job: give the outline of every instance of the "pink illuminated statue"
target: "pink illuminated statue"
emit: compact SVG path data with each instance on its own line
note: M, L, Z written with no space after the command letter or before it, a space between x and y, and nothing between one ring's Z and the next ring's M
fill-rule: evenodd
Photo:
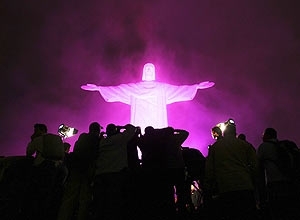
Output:
M136 126L140 126L143 132L145 127L152 126L155 128L162 128L168 126L167 113L167 105L172 103L192 100L195 96L198 89L205 89L214 86L214 82L206 81L197 84L189 85L183 85L177 86L155 81L155 66L151 63L144 64L142 81L137 83L122 84L115 86L98 86L94 84L88 84L80 86L83 90L94 91L99 91L103 98L108 102L121 102L131 106L131 119L130 123Z

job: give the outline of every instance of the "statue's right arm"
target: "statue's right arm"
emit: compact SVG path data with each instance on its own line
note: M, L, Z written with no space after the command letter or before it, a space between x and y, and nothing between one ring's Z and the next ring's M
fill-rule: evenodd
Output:
M110 102L121 102L130 105L131 99L131 95L132 95L135 88L131 88L133 87L129 85L131 84L123 84L115 86L98 86L94 84L87 84L81 86L81 89L89 91L98 91L104 99L105 101Z
M100 91L100 89L101 87L94 84L85 84L87 85L83 85L82 84L81 89L89 91Z

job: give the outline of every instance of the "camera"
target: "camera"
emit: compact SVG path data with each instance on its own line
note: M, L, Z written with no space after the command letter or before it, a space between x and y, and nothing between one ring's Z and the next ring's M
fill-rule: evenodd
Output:
M228 119L225 123L226 127L227 125L231 125L235 126L235 121L234 120L230 118L231 119Z
M70 137L78 133L78 130L69 126L65 125L66 124L61 124L60 126L59 124L58 133L61 137L66 138Z

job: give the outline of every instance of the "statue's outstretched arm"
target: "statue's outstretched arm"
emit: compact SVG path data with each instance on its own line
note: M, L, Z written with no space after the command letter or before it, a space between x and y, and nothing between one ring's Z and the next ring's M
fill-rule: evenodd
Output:
M199 83L197 87L197 89L204 89L212 87L216 84L215 83L210 81L205 81L200 83Z
M100 90L100 86L98 86L94 84L85 84L87 85L83 85L82 84L81 89L89 91L99 91Z

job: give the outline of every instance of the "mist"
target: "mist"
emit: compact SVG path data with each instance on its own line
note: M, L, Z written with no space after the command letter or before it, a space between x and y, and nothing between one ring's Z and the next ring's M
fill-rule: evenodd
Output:
M278 139L290 139L299 144L300 140L296 127L300 117L300 103L298 102L300 70L300 33L297 1L214 1L191 0L181 1L162 0L148 1L139 0L107 1L88 0L84 2L80 1L16 1L3 1L1 17L2 32L0 39L1 102L0 147L2 156L24 155L35 123L47 124L49 132L56 133L59 125L63 123L80 130L78 134L65 140L73 146L80 133L87 132L90 122L97 121L104 127L111 122L122 126L130 121L130 106L120 103L106 103L98 92L83 91L80 86L87 83L108 86L141 81L143 65L149 61L156 66L156 80L176 85L187 85L209 80L215 82L215 87L203 90L199 90L192 101L174 103L168 106L168 120L171 127L188 130L190 135L183 145L199 149L206 156L208 145L214 143L210 131L213 126L230 118L235 119L238 133L245 133L248 141L256 147L261 143L261 134L266 127L274 127L278 132Z

